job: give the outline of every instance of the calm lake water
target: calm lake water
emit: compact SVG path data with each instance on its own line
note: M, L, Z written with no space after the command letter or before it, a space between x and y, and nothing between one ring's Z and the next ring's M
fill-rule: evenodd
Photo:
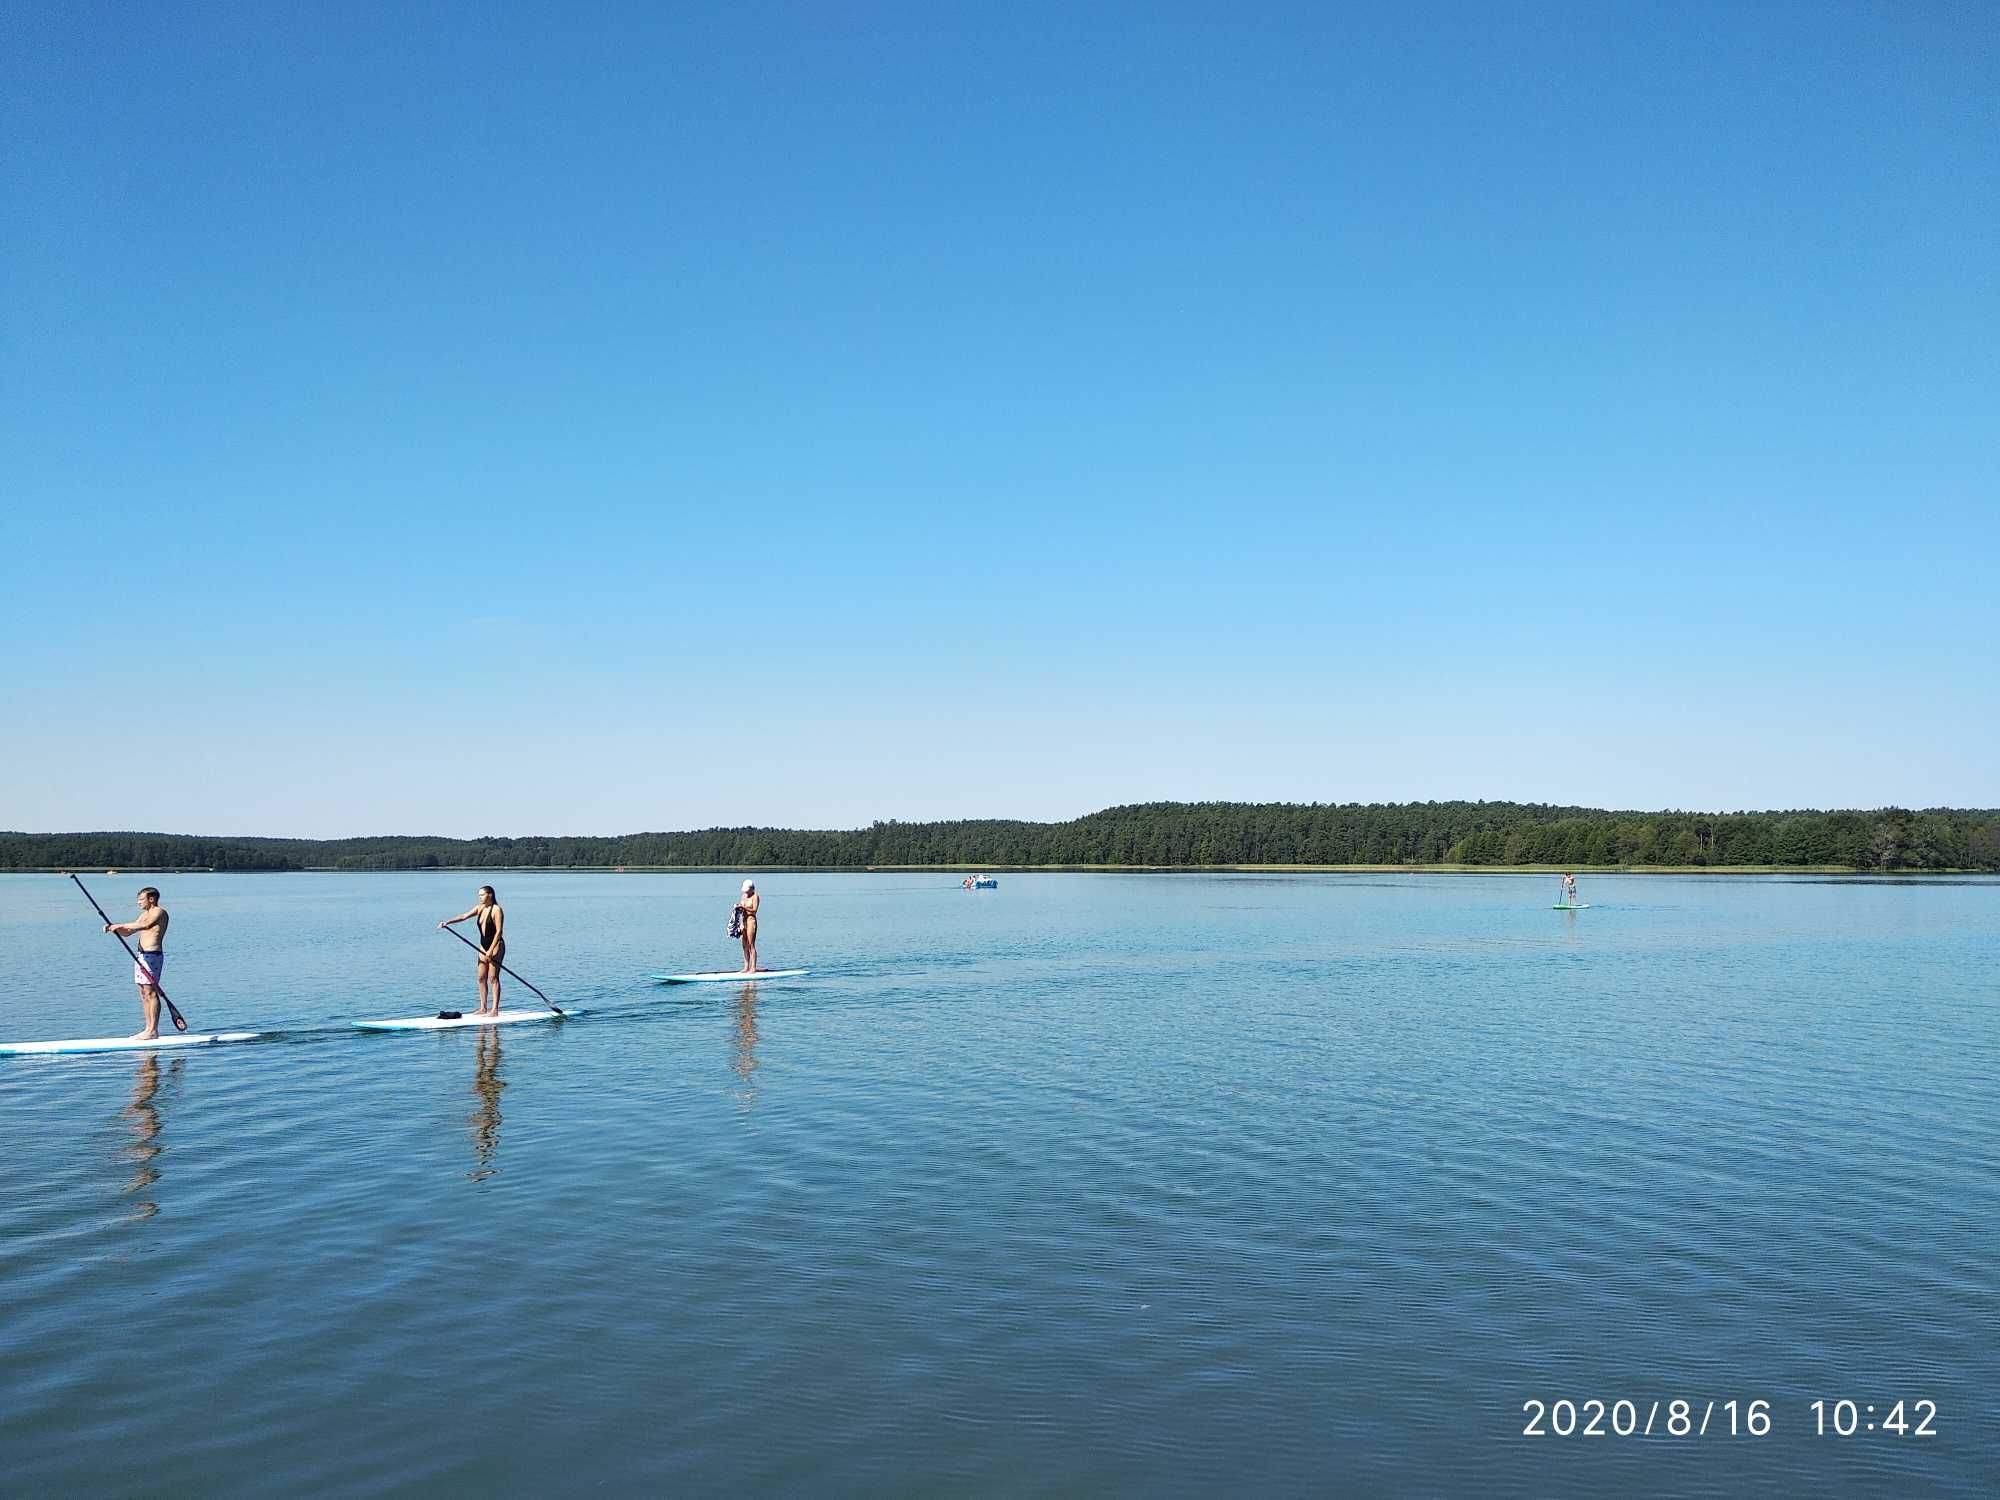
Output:
M432 924L469 906L477 876L159 876L173 919L169 988L196 1028L271 1029L270 1041L167 1056L0 1060L0 1462L9 1494L1297 1494L1992 1493L2000 1444L2000 883L1586 877L1581 913L1552 912L1553 878L1004 875L997 892L963 893L950 875L765 876L764 960L815 967L799 984L656 989L649 970L733 967L732 876L498 875L514 966L582 1017L481 1033L360 1034L347 1021L473 1005L470 954ZM105 1035L137 1025L130 966L63 879L0 875L0 1038ZM1661 1402L1654 1437L1523 1437L1525 1401ZM1931 1400L1936 1436L1813 1436L1812 1402L1846 1399L1862 1423ZM1671 1400L1716 1404L1706 1437L1665 1437ZM1771 1435L1727 1437L1727 1402L1769 1401ZM96 877L92 889L120 917L140 879Z

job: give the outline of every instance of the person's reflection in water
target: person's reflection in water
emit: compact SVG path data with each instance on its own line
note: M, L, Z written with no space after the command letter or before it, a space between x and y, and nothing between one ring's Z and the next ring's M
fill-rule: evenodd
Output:
M754 983L746 983L741 989L738 999L738 1013L735 1031L733 1067L739 1081L735 1094L739 1104L746 1110L755 1103L757 1092L753 1076L757 1066L755 1051L758 1038L756 1008L759 987Z
M476 1183L492 1175L498 1169L492 1165L497 1150L501 1120L500 1095L506 1084L499 1074L501 1044L499 1027L481 1027L477 1042L476 1067L473 1091L481 1102L468 1118L474 1143L475 1167L467 1176Z
M122 1191L135 1199L128 1218L147 1219L158 1213L160 1204L150 1196L143 1197L158 1181L161 1174L155 1163L166 1149L160 1142L161 1120L156 1100L162 1085L162 1065L157 1053L146 1053L139 1061L132 1096L121 1116L127 1121L132 1139L120 1152L121 1159L133 1165L133 1174ZM178 1087L185 1058L176 1058L167 1066L166 1076Z

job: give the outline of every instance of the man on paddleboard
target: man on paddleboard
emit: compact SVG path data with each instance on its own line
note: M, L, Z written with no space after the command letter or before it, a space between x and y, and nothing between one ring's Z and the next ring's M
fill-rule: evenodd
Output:
M158 889L148 886L138 892L139 917L131 923L106 924L104 930L122 937L136 934L138 939L134 979L139 989L145 1025L131 1040L152 1040L158 1037L161 1002L159 988L164 966L164 942L170 919L168 912L160 905Z
M1573 874L1565 871L1562 877L1562 888L1565 904L1576 905L1576 884Z
M498 1015L501 1009L501 965L505 958L504 913L491 886L481 886L473 909L438 923L440 930L469 919L476 919L480 940L476 971L480 994L478 1013Z

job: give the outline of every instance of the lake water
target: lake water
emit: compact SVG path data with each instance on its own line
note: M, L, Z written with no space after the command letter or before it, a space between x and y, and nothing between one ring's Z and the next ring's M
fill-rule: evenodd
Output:
M1992 1493L2000 1444L2000 883L1586 877L1584 913L1553 912L1554 879L1519 877L1002 875L999 891L966 894L951 875L767 875L763 959L815 967L805 983L656 989L649 970L733 967L732 876L497 875L514 966L581 1017L496 1031L363 1035L349 1020L472 1006L471 955L433 923L470 905L477 875L155 876L173 916L169 989L196 1028L271 1029L271 1041L170 1055L0 1060L0 1465L9 1494L1429 1494ZM0 875L0 1039L122 1034L138 1022L129 964L63 879ZM1654 1437L1523 1437L1526 1401L1660 1402ZM1813 1402L1845 1399L1863 1424L1933 1401L1935 1435L1814 1436ZM1715 1404L1706 1436L1666 1437L1672 1399ZM1770 1436L1726 1436L1728 1402L1769 1401ZM94 877L94 892L122 918L141 879Z

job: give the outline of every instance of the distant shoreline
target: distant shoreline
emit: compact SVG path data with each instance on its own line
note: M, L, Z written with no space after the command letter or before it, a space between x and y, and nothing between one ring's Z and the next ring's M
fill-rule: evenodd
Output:
M1778 875L1864 876L1871 879L1918 880L1934 876L1996 876L1994 871L1974 868L1880 869L1839 865L1648 866L1644 865L1298 864L1139 865L1095 864L1020 865L961 863L942 865L819 866L740 864L698 865L482 865L381 868L319 866L288 870L219 870L212 867L125 866L100 871L74 870L78 875L302 875L327 873L352 875L467 874L669 874L776 873L837 874L994 872L1000 873L1243 874L1435 874L1551 876L1567 872L1579 875L1767 876ZM68 876L74 867L47 866L4 871L0 874Z
M382 835L319 839L161 834L127 830L35 834L0 831L0 868L22 870L180 870L283 871L388 869L755 870L966 870L1247 871L1328 873L1622 871L1770 873L1872 871L2000 871L2000 808L1744 813L1633 813L1532 804L1460 801L1392 804L1149 803L1109 808L1061 823L979 819L908 823L889 819L847 831L745 827L598 835L481 836Z

